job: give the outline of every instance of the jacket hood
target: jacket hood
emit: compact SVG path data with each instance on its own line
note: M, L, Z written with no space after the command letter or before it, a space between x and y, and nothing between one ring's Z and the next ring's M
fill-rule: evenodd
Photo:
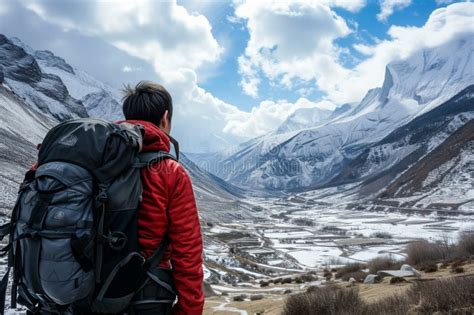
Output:
M150 122L138 120L126 120L124 121L120 121L120 123L128 123L136 125L140 125L144 126L143 147L141 152L158 151L163 151L170 152L170 139L168 135L162 130L157 126Z

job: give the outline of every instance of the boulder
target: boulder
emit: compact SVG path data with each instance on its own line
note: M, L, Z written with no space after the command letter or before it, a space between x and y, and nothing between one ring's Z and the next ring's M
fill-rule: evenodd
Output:
M416 275L415 273L411 271L393 270L382 270L377 272L378 276L381 278L388 276L393 277L402 277L400 278L407 277L415 277Z
M401 266L400 270L382 270L377 272L378 276L381 278L386 277L384 276L398 277L402 278L407 277L419 277L421 276L420 272L411 266L407 264L405 264Z
M0 83L1 85L4 81L4 74L3 69L4 68L0 67Z
M413 267L407 264L403 264L400 269L402 271L409 271L414 273L416 277L420 277L421 275L421 273Z
M370 274L365 277L367 278L365 278L363 283L366 284L375 284L378 278L378 275L372 274Z

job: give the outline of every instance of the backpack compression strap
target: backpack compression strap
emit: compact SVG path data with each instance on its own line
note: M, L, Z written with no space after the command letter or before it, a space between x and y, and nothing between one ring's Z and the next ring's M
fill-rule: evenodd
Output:
M155 152L144 152L139 154L138 160L137 162L133 164L133 166L139 168L143 168L151 165L158 162L162 161L166 159L171 159L177 161L178 161L177 158L168 152L162 151L157 151Z

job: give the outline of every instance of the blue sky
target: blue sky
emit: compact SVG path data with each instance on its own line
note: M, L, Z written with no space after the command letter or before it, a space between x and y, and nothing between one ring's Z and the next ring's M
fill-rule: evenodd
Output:
M148 0L80 1L44 0L9 0L0 2L0 32L10 37L17 37L34 49L47 49L62 57L72 65L117 88L126 83L132 84L145 79L161 83L170 90L176 107L173 133L181 141L184 152L214 152L275 130L290 115L300 108L319 108L332 109L345 103L358 103L369 89L382 85L386 65L390 62L408 57L417 50L442 45L461 32L473 31L474 3L455 3L467 1L435 0L245 0L223 1L176 0L162 1Z
M258 98L251 97L242 92L242 88L239 84L241 78L239 74L239 67L237 59L244 51L249 38L249 34L242 21L236 22L230 22L228 18L234 16L234 5L230 2L216 1L211 6L211 10L202 10L203 14L207 16L212 26L212 32L218 40L223 42L225 46L225 58L210 70L208 74L200 81L200 85L207 90L211 91L214 95L225 101L235 105L244 110L249 110L263 100L269 99L273 100L286 99L294 103L301 96L297 91L290 89L283 89L279 86L272 86L267 82L263 82L260 94ZM380 3L376 0L369 0L366 6L357 12L351 12L342 8L333 8L336 13L351 23L357 23L357 32L336 41L340 46L350 50L350 55L344 64L348 67L352 67L365 57L351 46L358 42L363 41L374 44L374 38L385 39L389 38L387 31L392 25L409 26L423 26L434 9L448 5L448 3L439 3L434 0L413 0L409 6L396 11L385 21L379 21L376 16L380 11ZM325 94L320 91L315 91L306 97L316 100ZM178 1L178 4L187 5L186 1ZM199 12L199 6L190 8ZM450 3L463 1L450 1Z

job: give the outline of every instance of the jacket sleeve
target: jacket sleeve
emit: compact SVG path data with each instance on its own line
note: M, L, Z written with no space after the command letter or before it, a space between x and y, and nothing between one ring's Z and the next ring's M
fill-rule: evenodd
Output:
M169 221L169 233L171 253L171 262L173 269L173 275L178 295L178 301L174 311L174 315L202 315L204 304L204 296L202 286L203 279L202 258L203 247L199 219L191 182L189 176L181 165L178 165L176 171L176 180L170 197L170 201L168 209Z

